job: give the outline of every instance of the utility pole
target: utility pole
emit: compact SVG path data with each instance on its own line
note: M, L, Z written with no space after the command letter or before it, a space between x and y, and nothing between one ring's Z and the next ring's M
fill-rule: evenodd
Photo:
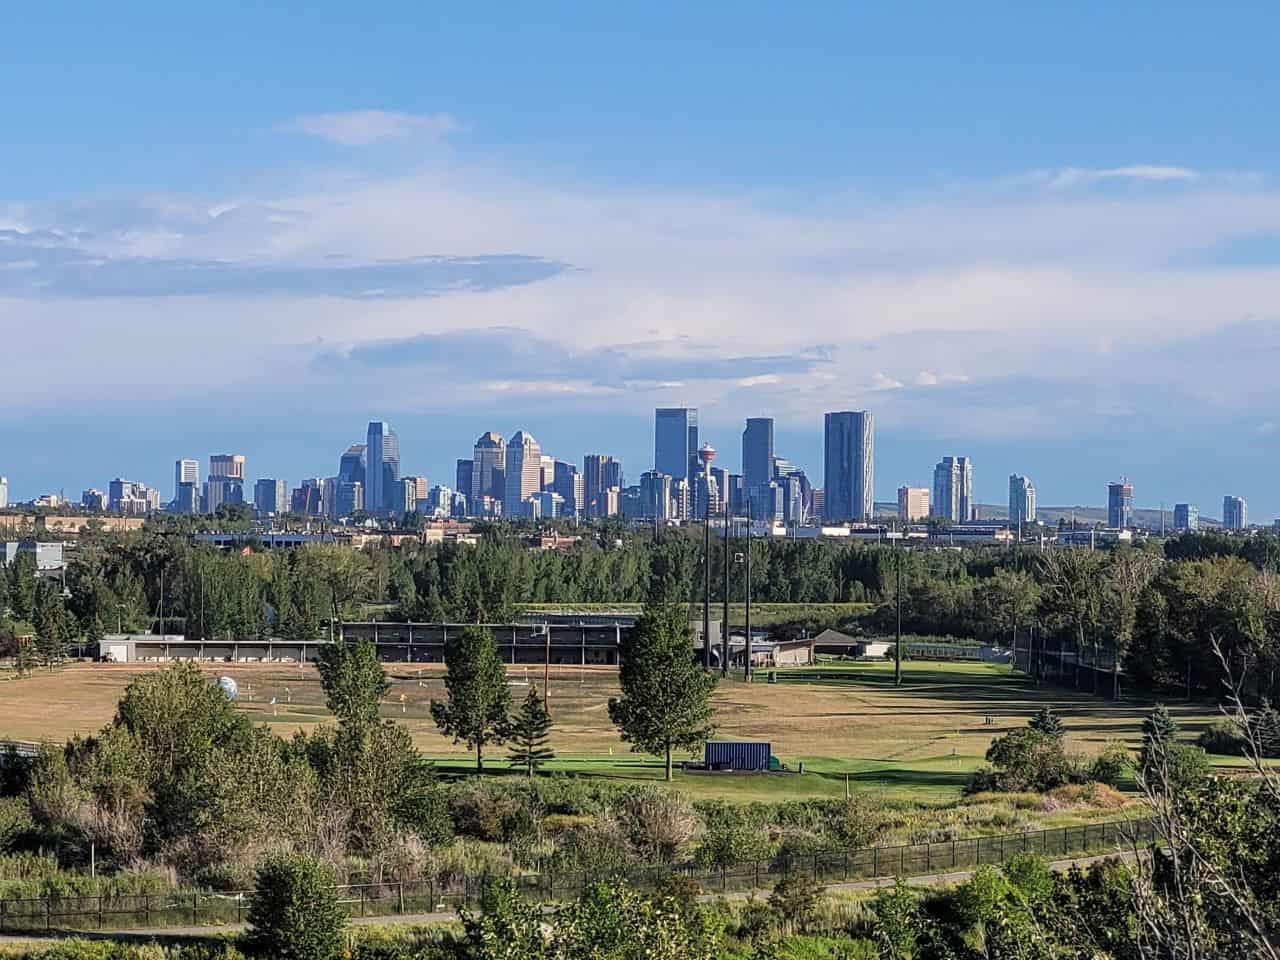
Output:
M727 676L730 642L730 567L732 559L730 551L731 547L729 534L730 528L730 514L728 497L726 489L724 500L724 528L723 532L724 540L723 561L724 567L723 612L722 626L721 673L722 677Z
M751 555L752 539L752 513L749 500L747 504L745 565L746 584L745 589L745 613L744 682L751 682L752 658L751 594L752 590Z
M703 640L704 672L712 669L711 660L712 642L710 634L711 553L710 543L710 491L708 486L704 500L704 578L703 623L702 628Z
M895 592L896 622L895 665L895 686L902 686L902 657L903 653L902 634L902 609L901 604L902 582L902 547L895 547L896 559L896 588Z

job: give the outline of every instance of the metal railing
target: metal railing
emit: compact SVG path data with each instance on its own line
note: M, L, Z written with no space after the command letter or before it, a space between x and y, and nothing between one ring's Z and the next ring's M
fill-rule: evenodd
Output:
M1051 859L1115 850L1134 843L1151 843L1156 837L1151 820L1124 820L995 836L786 856L728 866L667 865L594 873L557 873L551 869L513 876L521 895L544 902L573 899L594 882L621 878L641 889L653 889L675 876L688 879L710 894L767 889L785 876L805 875L825 884L952 873L1006 862L1016 854L1037 854ZM80 896L0 899L0 932L28 932L38 930L113 930L224 926L246 921L252 891L214 892L174 892L159 894ZM476 903L492 875L429 878L338 886L339 901L350 917L396 916L445 912Z

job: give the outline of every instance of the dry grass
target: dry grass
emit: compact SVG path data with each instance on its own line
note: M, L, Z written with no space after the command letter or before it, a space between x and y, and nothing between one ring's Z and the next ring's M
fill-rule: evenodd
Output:
M725 738L770 740L775 753L793 767L805 761L806 777L686 776L683 782L694 795L732 795L764 799L797 794L839 795L847 775L854 784L875 784L891 790L956 795L994 737L1023 724L1046 702L1063 715L1068 729L1068 749L1091 754L1117 738L1136 746L1148 703L1120 703L1048 687L1037 688L1002 668L984 664L907 664L903 688L893 688L890 666L870 664L846 671L848 680L746 684L735 678L722 683L715 695L717 735ZM153 665L79 664L0 684L0 737L51 741L94 732L110 720L125 685L138 673L156 669ZM606 775L653 777L648 759L633 756L607 718L607 700L617 693L616 667L551 668L552 743L565 767ZM315 669L296 665L212 664L201 667L212 678L225 674L236 679L241 689L240 708L285 735L329 720ZM429 715L430 700L444 696L441 666L388 665L392 686L383 714L404 723L423 752L449 763L465 764L468 752L437 733ZM1213 716L1205 709L1173 707L1185 735L1194 736ZM522 697L527 682L542 684L542 669L512 666L513 700Z

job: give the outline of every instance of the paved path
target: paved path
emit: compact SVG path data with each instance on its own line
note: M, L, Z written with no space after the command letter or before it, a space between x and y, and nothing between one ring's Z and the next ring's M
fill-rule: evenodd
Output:
M25 935L8 934L0 935L0 943L29 942L45 942L71 936L93 939L100 938L142 940L172 938L179 939L242 933L248 928L243 922L215 925L144 928L69 930L46 935L39 934ZM349 922L353 926L392 924L421 925L448 923L457 919L457 911L451 910L427 913L398 914L351 918ZM930 874L906 878L908 885L919 887L947 886L961 883L973 876L973 869L953 872ZM874 890L895 883L893 876L874 879L827 884L824 888L830 892L848 892ZM1052 870L1062 872L1074 866L1086 867L1093 863L1117 856L1130 860L1134 854L1129 852L1053 860L1049 865ZM699 900L711 902L721 899L738 901L768 893L764 890L704 894Z

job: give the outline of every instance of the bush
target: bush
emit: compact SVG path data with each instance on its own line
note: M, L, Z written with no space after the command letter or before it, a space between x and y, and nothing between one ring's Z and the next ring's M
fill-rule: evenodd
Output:
M995 740L987 752L986 759L996 767L997 771L994 782L994 789L1009 791L1033 790L1043 792L1070 782L1077 775L1072 760L1064 751L1062 740L1058 737L1028 727L1015 730Z
M1089 779L1113 787L1118 786L1130 769L1131 763L1128 750L1123 743L1113 741L1107 744L1103 751L1095 758L1089 768Z
M316 859L299 855L276 855L267 859L259 868L248 916L250 929L245 941L250 953L271 960L335 960L342 954L345 917L338 902L335 878L330 868Z
M1245 754L1245 740L1237 724L1227 719L1220 719L1212 723L1197 738L1197 745L1209 754L1240 756Z
M777 882L771 894L769 901L770 908L778 918L780 924L789 924L792 930L802 932L807 931L812 923L822 896L823 887L819 881L798 871L787 875Z
M26 799L19 797L5 797L0 800L0 855L21 847L35 828Z
M627 792L619 806L619 820L626 830L630 842L644 860L670 863L683 851L693 838L699 825L697 816L691 804L682 794L657 788L642 788Z

